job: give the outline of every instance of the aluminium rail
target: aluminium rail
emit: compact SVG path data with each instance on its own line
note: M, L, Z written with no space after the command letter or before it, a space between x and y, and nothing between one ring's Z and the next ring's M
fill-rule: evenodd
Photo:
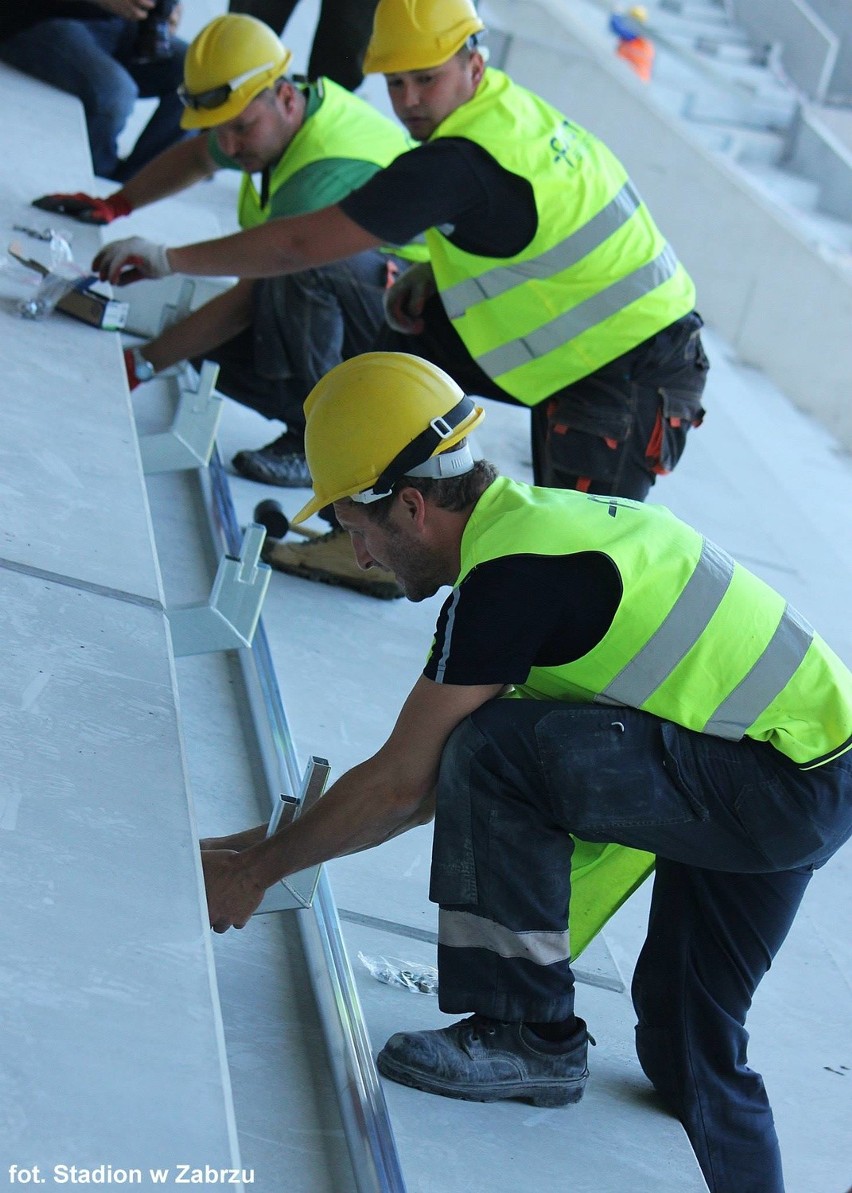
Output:
M358 1193L404 1193L406 1188L387 1107L374 1061L328 878L322 869L312 904L296 915L323 1033ZM300 768L280 693L266 633L261 618L250 649L237 650L272 809L278 803L280 791L298 792L301 785ZM216 447L208 467L196 470L213 540L229 555L238 555L242 536L233 505L228 480Z

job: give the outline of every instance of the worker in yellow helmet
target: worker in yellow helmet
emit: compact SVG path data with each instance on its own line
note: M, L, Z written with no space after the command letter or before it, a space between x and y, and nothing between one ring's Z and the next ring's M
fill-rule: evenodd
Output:
M371 353L342 362L307 399L306 451L315 491L296 521L332 501L362 569L389 568L412 602L450 585L426 663L385 745L339 780L306 814L266 840L264 827L202 844L210 923L217 932L246 923L270 885L308 866L375 845L434 816L430 898L439 905L438 956L440 1010L470 1016L439 1030L395 1033L377 1057L383 1075L434 1094L486 1102L515 1097L553 1108L580 1100L588 1077L586 1023L576 1016L571 962L578 952L576 898L589 885L578 923L585 940L657 858L648 934L633 979L639 1061L687 1132L712 1193L784 1193L778 1144L762 1079L747 1066L746 1018L753 995L784 939L812 875L852 833L852 673L780 594L662 506L514 483L472 453L468 438L483 418L483 409L435 365L407 354ZM575 863L581 842L615 842L613 866L578 877Z
M106 223L190 186L223 168L242 172L237 218L244 229L278 218L300 214L330 205L361 185L411 145L401 129L372 106L327 78L308 83L290 78L291 52L268 26L249 15L218 16L201 30L187 51L181 92L184 130L200 132L161 154L108 198L98 199L81 193L44 196L36 205L90 222ZM219 390L268 418L284 422L287 430L261 449L240 451L234 458L235 469L252 480L287 487L309 484L303 452L303 400L317 380L341 359L371 347L383 321L383 298L388 282L408 265L398 254L426 255L422 247L400 248L394 256L371 245L348 260L265 282L243 281L144 345L124 353L131 388L184 358L207 358L220 363Z
M139 242L108 247L96 258L95 268L115 282L133 260L130 278L176 272L262 276L317 265L383 242L399 243L423 231L431 259L408 270L388 294L388 318L393 330L376 345L416 353L440 365L468 392L528 406L531 412L534 477L539 484L644 499L657 475L673 468L683 449L688 429L701 421L707 361L701 346L693 283L619 162L602 142L503 73L486 66L480 43L484 26L470 0L379 0L364 70L384 73L394 111L419 145L331 208L228 239L171 249ZM359 586L340 531L327 540L276 547L269 560L284 571Z

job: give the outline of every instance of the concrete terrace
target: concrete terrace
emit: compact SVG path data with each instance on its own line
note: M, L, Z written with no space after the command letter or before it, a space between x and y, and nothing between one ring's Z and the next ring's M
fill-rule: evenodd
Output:
M578 1008L597 1039L587 1096L568 1112L541 1111L522 1104L487 1106L446 1101L383 1081L381 1087L402 1177L399 1185L364 1184L346 1153L351 1130L336 1107L310 957L304 954L303 912L257 917L244 932L205 939L189 838L239 829L265 814L258 760L244 749L237 652L171 659L187 796L176 787L173 871L181 876L180 912L193 943L190 1020L206 1030L186 1043L198 1078L220 1092L213 1111L188 1096L173 1112L172 1135L194 1122L199 1163L207 1153L252 1170L258 1193L337 1193L354 1188L406 1188L412 1193L570 1189L579 1193L699 1193L705 1186L679 1125L661 1111L633 1055L629 976L641 943L649 890L638 891L579 962ZM852 470L837 394L827 394L825 420L803 411L699 302L708 320L706 345L711 362L706 424L693 434L681 465L653 494L779 588L852 664L850 529ZM845 1193L852 1182L852 950L849 927L852 857L848 848L816 875L790 937L759 992L751 1018L751 1062L764 1075L778 1122L789 1193ZM337 775L378 748L423 663L441 596L418 605L383 602L274 573L261 615L296 757L325 756ZM430 830L423 827L365 854L326 866L371 1051L399 1029L445 1023L433 998L376 981L359 958L391 958L408 968L434 964L435 909L427 901ZM56 484L77 491L64 472L84 477L103 430L91 419L91 377L79 361L95 351L118 425L127 412L115 334L96 332L58 317L26 328L34 356L61 346L65 368L18 369L4 400L14 414L0 440L0 460L41 525L51 506L26 480L49 454ZM212 558L189 473L147 476L146 501L126 524L116 481L114 520L141 542L152 526L155 566L97 520L100 489L79 504L82 539L95 518L97 571L84 573L86 583L122 588L122 569L152 606L159 597L167 610L205 598ZM5 981L40 1082L25 1083L23 1051L10 1071L0 1060L0 1189L7 1183L6 1163L35 1163L59 1146L43 1090L62 1090L34 1008L45 988L24 979L16 957L38 958L42 947L37 908L22 903L16 934L2 929ZM218 179L108 229L107 239L133 232L178 244L233 227L233 180ZM84 157L55 147L56 178L43 155L4 185L1 214L8 241L13 222L36 222L24 199L48 189L90 189ZM528 480L527 415L490 402L479 449L509 475ZM82 954L93 928L74 914L88 882L52 839L64 826L47 815L42 825L45 865L69 865L67 954ZM128 1046L114 1061L154 1106L170 1085L168 1058L133 1050L134 1015L127 1016ZM226 400L216 436L220 459L274 438L275 427ZM52 1016L78 1033L76 1054L85 1068L99 1008L59 976ZM170 418L171 382L158 381L135 392L131 404L140 435L157 431ZM37 660L40 641L60 642L66 612L47 605L27 638L18 618L7 622L7 640ZM238 523L247 525L257 501L273 495L294 513L305 494L267 489L231 474L226 479ZM9 103L55 105L57 137L68 136L67 102L6 71L1 80ZM675 244L694 178L672 170L664 182L673 195L670 213L651 195L652 208ZM104 1125L78 1141L93 1164L109 1140L117 1164L127 1163L126 1138L104 1107ZM526 68L534 57L523 44L532 5L505 4L493 10ZM48 565L25 545L0 567L4 591ZM316 5L304 3L286 31L299 67L305 62ZM213 0L188 0L184 25L189 36L224 8ZM0 327L5 356L24 333L4 288ZM168 1164L165 1136L139 1120L151 1163ZM138 757L130 780L140 805L155 785ZM181 1014L171 1004L163 972L162 1019L180 1040ZM115 433L126 445L121 470L136 477L130 420ZM31 161L8 120L3 156ZM81 265L96 235L68 223ZM12 790L36 778L9 749ZM809 294L811 324L834 317L817 289ZM603 40L596 52L583 42L582 57L599 55L603 79L612 66ZM79 1112L68 1094L62 1139L70 1138ZM384 105L380 80L368 80L364 93ZM68 404L78 406L84 434L74 434ZM103 1075L86 1071L82 1103ZM151 884L141 864L126 881ZM543 81L517 71L519 81L543 89ZM65 429L54 440L45 412ZM723 280L707 277L716 302ZM15 819L0 820L13 843ZM103 891L122 890L113 874ZM10 708L21 702L10 683Z

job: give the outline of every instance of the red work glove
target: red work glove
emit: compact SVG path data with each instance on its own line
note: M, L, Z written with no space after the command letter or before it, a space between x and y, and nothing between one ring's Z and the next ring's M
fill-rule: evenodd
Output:
M131 213L132 207L120 191L104 199L93 197L81 192L70 194L59 193L45 195L33 201L33 206L46 211L70 216L80 222L102 226Z

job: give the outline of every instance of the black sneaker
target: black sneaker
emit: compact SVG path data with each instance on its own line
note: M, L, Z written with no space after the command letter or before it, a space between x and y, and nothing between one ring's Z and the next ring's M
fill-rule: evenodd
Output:
M260 449L239 451L233 458L232 465L239 474L254 481L281 487L311 488L311 480L304 453L303 440L287 432L276 440Z
M555 1107L577 1102L581 1099L589 1073L586 1062L589 1036L585 1023L578 1018L576 1032L567 1040L558 1044L541 1040L521 1023L503 1023L475 1015L443 1029L394 1034L378 1055L377 1066L383 1075L403 1084L448 1097L485 1102L515 1098L529 1100L536 1106Z

